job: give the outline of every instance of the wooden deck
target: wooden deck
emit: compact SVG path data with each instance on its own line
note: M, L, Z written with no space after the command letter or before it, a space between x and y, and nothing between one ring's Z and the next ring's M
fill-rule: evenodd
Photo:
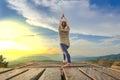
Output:
M78 63L76 62L72 63L72 67L68 68L61 68L61 67L63 64L59 62L32 62L25 65L22 65L17 67L11 68L0 68L0 80L120 80L120 70L116 70L108 68L102 67L97 65L86 63Z

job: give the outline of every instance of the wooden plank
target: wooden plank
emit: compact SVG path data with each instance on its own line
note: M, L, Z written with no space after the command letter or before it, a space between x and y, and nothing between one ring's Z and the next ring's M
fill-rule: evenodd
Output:
M40 78L38 79L41 80L61 80L61 73L59 68L47 68Z
M64 68L63 70L66 80L91 80L91 79L79 71L78 68Z
M53 68L58 67L59 68L64 64L61 62L35 62L31 65L26 67L31 68ZM72 63L72 67L78 67L82 66L80 67L89 66L89 64L84 63L79 63L81 62L77 63L73 62L75 63Z
M37 80L41 75L45 69L43 68L32 68L30 69L26 72L11 79L12 80Z
M34 64L27 67L32 68L41 68L54 67L61 67L63 65L61 63L57 64L59 63L56 63L52 62L54 63L44 62L37 62L39 63L34 63Z
M94 69L107 75L112 77L113 78L117 80L120 80L120 73L115 72L105 68L105 69L94 68Z
M84 68L80 68L84 71L97 80L117 80L101 72L97 71L92 68L88 67L82 67Z
M91 67L101 68L104 67L96 64L95 64L87 62L87 64Z
M34 64L33 62L28 62L30 63L19 65L21 66L17 66L13 67L16 69L23 68L30 66Z
M1 74L0 75L0 80L7 80L11 78L21 74L27 71L29 69L24 68L26 69L15 69L11 71Z
M13 70L13 68L0 68L0 74Z
M120 70L111 68L108 68L108 69L119 73L120 75Z
M113 66L110 68L114 68L120 70L120 66L111 65Z
M80 71L91 79L93 80L97 80L96 79L88 74L80 68L79 69Z

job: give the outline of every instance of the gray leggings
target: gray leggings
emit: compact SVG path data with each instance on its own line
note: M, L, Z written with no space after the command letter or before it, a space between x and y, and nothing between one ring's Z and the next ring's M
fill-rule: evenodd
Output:
M70 55L67 50L68 48L68 46L64 44L61 43L60 45L63 52L63 56L65 61L67 58L67 62L70 63L71 63L71 60Z

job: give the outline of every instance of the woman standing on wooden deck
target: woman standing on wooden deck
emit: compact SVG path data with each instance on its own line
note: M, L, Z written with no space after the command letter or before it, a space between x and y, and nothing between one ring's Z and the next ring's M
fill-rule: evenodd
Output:
M70 47L69 34L70 29L68 23L68 22L65 16L64 17L64 13L63 13L60 19L59 24L59 28L58 28L60 40L60 45L63 52L63 60L64 58L63 63L67 63L62 67L70 67L71 65L71 60L69 52L66 50Z

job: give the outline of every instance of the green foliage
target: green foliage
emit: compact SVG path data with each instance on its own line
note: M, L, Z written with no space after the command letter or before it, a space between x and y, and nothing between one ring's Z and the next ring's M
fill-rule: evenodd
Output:
M99 65L107 67L111 67L112 65L115 61L116 60L108 59L99 59L98 62Z
M3 55L0 55L0 67L8 67L8 62L5 61L6 58L3 57Z

